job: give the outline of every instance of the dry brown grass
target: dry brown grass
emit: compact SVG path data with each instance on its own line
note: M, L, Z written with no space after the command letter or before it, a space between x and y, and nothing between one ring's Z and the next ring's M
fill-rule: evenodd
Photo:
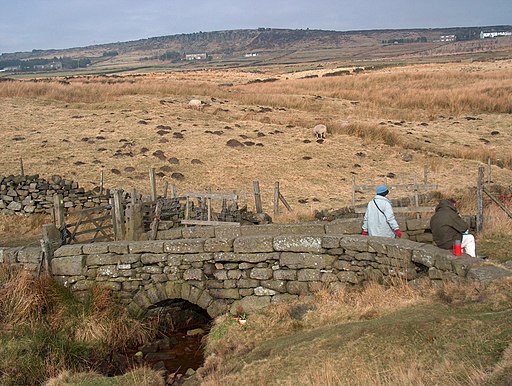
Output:
M266 323L262 322L263 317L250 315L245 327L227 318L219 320L209 337L209 355L204 366L199 372L203 384L213 386L243 382L261 385L279 384L320 385L428 385L432 384L459 385L503 384L494 381L506 382L510 361L510 348L504 351L501 360L488 363L489 357L484 358L482 350L500 350L501 342L491 349L489 333L494 336L502 334L510 309L512 281L503 281L486 288L477 284L446 283L445 287L437 290L429 288L415 289L408 287L386 288L373 284L361 291L343 291L332 294L323 291L316 296L314 307L304 308L300 313L299 304L278 305L265 312ZM499 326L482 319L494 313Z
M380 184L388 173L393 173L397 182L410 182L421 176L425 164L430 166L430 179L448 190L475 184L477 165L489 158L506 168L493 167L493 177L497 183L507 184L512 177L512 133L507 129L512 123L510 116L512 60L469 64L420 65L381 70L353 76L305 79L296 79L281 69L268 69L259 74L230 70L223 70L117 76L78 76L66 79L6 81L0 83L0 107L4 113L0 122L4 152L0 156L4 172L17 174L21 156L28 172L44 175L60 174L89 188L98 184L100 171L104 170L106 187L136 188L148 194L148 171L151 166L164 173L157 179L161 191L164 181L176 184L179 194L188 191L238 191L243 200L253 206L251 194L252 181L259 180L262 191L264 210L271 212L274 181L281 181L282 193L295 210L338 208L350 202L351 174L356 174L359 183ZM324 144L316 144L310 128L317 123L327 123L329 133ZM201 112L185 108L192 96L200 98L210 104ZM167 158L176 157L180 164L170 164L151 155L159 149ZM231 148L225 145L230 138L251 143L241 148ZM252 80L273 77L280 80L268 83L248 83ZM157 134L158 126L169 126L169 134ZM174 171L186 176L182 182L170 177ZM403 153L412 153L413 161L400 161ZM183 134L183 139L174 138L174 133ZM203 164L191 164L194 159L200 159Z

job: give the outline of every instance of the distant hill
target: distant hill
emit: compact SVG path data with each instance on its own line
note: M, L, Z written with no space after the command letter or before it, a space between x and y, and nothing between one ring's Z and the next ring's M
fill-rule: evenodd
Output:
M118 63L151 60L183 60L186 54L199 53L207 53L209 58L234 55L238 56L250 53L311 50L367 48L389 45L419 43L431 44L449 41L465 42L480 39L480 32L512 32L512 25L423 29L375 30L357 31L333 31L300 29L296 30L267 28L202 32L156 37L131 41L65 49L43 50L33 50L29 52L5 53L0 56L0 69L6 67L6 63L39 59L65 58L69 59L88 58L88 65L99 63L115 56ZM436 47L426 45L425 49L431 49Z

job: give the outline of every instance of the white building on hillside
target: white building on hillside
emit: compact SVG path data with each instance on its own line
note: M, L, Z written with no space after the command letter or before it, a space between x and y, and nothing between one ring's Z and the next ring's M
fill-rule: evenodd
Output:
M501 31L499 32L485 32L481 31L480 36L481 39L488 38L493 38L503 36L512 36L512 32Z

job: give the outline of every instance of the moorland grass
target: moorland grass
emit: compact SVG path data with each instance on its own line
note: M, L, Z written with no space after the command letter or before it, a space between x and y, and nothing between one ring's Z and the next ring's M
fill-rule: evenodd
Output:
M58 376L62 371L81 372L94 370L108 363L111 351L121 352L128 347L140 345L154 337L156 326L131 318L114 300L107 289L94 288L81 300L47 276L38 278L31 276L28 272L16 270L7 265L2 265L0 277L0 362L0 384L8 386L13 385L39 385L49 378Z
M214 385L243 383L265 385L269 384L376 385L426 385L430 384L459 385L505 384L510 381L510 347L512 340L512 328L510 324L512 300L510 293L512 281L508 280L485 288L479 286L448 284L443 289L417 290L404 287L402 296L394 290L372 285L361 292L329 295L323 294L309 305L308 311L300 317L292 311L301 305L277 305L259 315L250 316L246 325L242 326L230 318L221 319L208 338L207 348L212 355L207 358L205 366L199 372L204 385Z

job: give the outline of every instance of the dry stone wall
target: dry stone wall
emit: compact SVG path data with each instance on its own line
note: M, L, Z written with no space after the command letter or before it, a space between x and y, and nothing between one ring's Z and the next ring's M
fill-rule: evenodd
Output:
M484 281L492 277L512 275L510 271L482 266L481 261L468 256L456 257L449 252L436 247L407 240L336 234L315 234L318 225L311 225L308 234L293 234L275 235L263 233L267 226L249 227L261 229L262 234L240 235L235 227L185 228L180 238L163 241L118 242L63 246L56 250L51 266L54 277L74 291L83 291L98 283L105 285L114 291L133 313L141 313L167 299L180 298L206 309L212 317L230 310L233 312L241 308L247 313L274 303L310 295L323 288L335 289L341 286L361 284L369 280L384 281L394 277L410 281L425 277L435 282L472 278Z
M15 214L52 213L54 194L60 194L63 196L65 209L80 209L100 206L108 203L108 197L100 197L91 191L87 191L79 186L77 182L65 179L56 175L47 180L36 175L28 176L0 176L0 214Z

